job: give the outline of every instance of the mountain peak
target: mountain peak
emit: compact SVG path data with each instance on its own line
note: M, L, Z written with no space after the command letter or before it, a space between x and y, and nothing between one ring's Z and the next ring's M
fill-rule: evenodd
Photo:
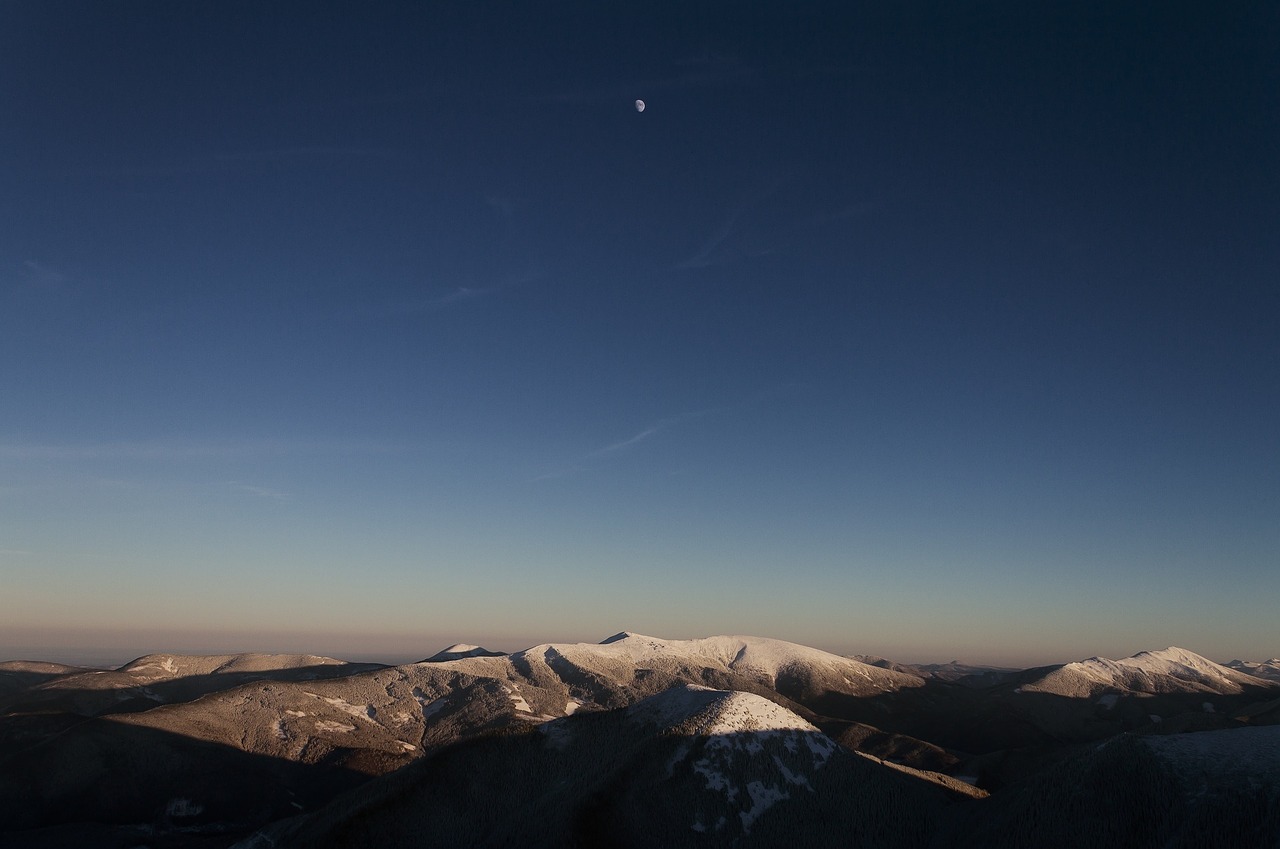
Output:
M784 731L818 732L817 728L793 712L762 696L746 692L719 690L693 684L687 684L671 688L628 707L628 718L669 728L680 726L700 735L717 735L747 732Z
M1265 686L1265 682L1244 672L1218 664L1194 652L1174 646L1165 649L1145 651L1117 660L1098 657L1066 664L1050 671L1037 681L1025 686L1029 689L1046 691L1068 696L1081 697L1106 691L1158 693L1169 692L1240 693L1243 686Z
M600 645L605 645L614 643L629 639L646 640L654 641L659 639L629 631L623 631L601 640Z
M506 656L503 652L489 650L480 646L462 643L458 643L442 650L423 662L441 662L466 658L481 657L495 657Z

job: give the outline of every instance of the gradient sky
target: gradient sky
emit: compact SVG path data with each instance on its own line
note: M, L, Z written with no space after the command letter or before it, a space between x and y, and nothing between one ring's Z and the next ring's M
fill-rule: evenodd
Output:
M79 2L8 0L0 19L0 654L54 658L167 650L297 650L409 660L459 640L511 651L544 641L599 640L622 629L670 637L751 633L895 659L1043 663L1181 645L1220 660L1280 656L1280 7L1273 3L877 3L791 4Z

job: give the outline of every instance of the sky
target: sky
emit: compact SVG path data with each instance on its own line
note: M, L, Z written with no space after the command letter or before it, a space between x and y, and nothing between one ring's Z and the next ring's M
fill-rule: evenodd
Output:
M673 638L745 633L912 662L952 660L1027 665L1181 645L1218 660L1280 656L1280 137L1280 5L1086 2L834 3L306 3L7 0L0 18L0 656L108 662L154 651L295 651L408 661L460 641L510 651L549 641L597 641L622 630Z

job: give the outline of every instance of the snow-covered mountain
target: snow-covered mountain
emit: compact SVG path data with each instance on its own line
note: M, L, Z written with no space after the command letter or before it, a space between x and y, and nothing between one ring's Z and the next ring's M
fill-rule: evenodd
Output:
M956 659L945 663L919 664L911 664L899 663L882 657L871 655L852 655L852 659L874 666L906 673L927 679L934 679L964 683L969 686L989 686L1000 682L1011 673L1019 671L1013 668L968 664Z
M849 753L797 714L757 695L684 684L620 709L558 718L525 733L486 739L469 748L466 758L428 758L383 779L317 813L272 826L244 846L298 847L331 845L338 834L345 845L386 847L479 845L537 847L624 845L638 847L737 846L746 849L790 844L818 847L917 845L938 833L947 811L972 799L971 795ZM475 811L490 811L480 827Z
M515 841L539 810L569 810L577 820L553 815L526 845L560 845L586 823L602 841L679 845L694 838L773 845L791 835L820 846L829 834L862 835L868 845L914 846L938 829L956 801L984 795L958 778L997 788L1023 786L1069 746L1104 741L1124 731L1160 732L1262 725L1279 721L1280 687L1180 649L1146 652L1116 662L1097 658L978 682L921 676L774 639L738 635L673 641L624 631L600 643L548 643L505 655L460 642L419 663L383 667L305 655L144 656L114 671L31 663L0 663L0 842L6 845L136 845L162 833L167 843L267 828L273 839L326 842L327 829L363 822L359 804L403 812L397 799L413 799L429 819L405 813L445 846L476 824L459 813L497 804L505 823L486 846ZM378 845L410 845L395 816L377 827L402 836ZM919 808L923 824L902 825L900 812ZM794 825L810 821L835 825L837 832ZM476 786L506 801L485 802Z
M462 643L457 643L441 651L422 662L439 662L472 657L498 657L503 656L503 652L489 650L480 646Z
M1088 698L1109 693L1200 693L1208 695L1240 694L1248 688L1265 688L1270 685L1267 681L1209 660L1185 649L1171 647L1158 651L1144 651L1119 661L1096 657L1052 668L1039 677L1020 685L1023 691L1048 693L1074 698Z
M1280 658L1273 658L1265 661L1256 662L1233 660L1225 664L1228 668L1256 677L1272 681L1280 682Z
M23 663L29 686L11 691L0 690L0 712L63 711L89 716L147 709L160 704L189 701L207 693L221 691L243 683L266 679L302 681L344 676L364 670L383 668L382 664L354 663L319 656L246 653L235 655L190 656L170 654L157 654L140 657L115 670L88 669L39 664L45 670L36 677L34 664ZM19 668L11 663L0 665L0 682L8 674L13 675Z

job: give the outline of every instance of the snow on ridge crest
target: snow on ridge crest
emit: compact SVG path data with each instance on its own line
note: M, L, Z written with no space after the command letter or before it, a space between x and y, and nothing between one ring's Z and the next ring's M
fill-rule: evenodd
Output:
M717 705L718 709L714 719L701 733L708 734L724 734L766 731L802 731L820 733L818 728L791 711L759 695L741 692L732 692Z
M752 732L800 731L820 733L818 728L791 711L761 696L749 693L714 689L686 683L645 699L627 708L627 714L630 719L671 727L688 724L695 735L721 735Z
M848 684L866 689L883 690L923 685L924 681L918 676L872 666L863 662L804 645L766 637L727 635L685 640L668 640L624 631L596 644L553 644L549 646L565 656L597 655L632 661L660 656L706 661L739 671L751 669L775 681L781 671L799 666L825 670L844 678Z
M457 643L442 650L423 661L429 663L444 662L474 658L482 658L503 657L507 656L502 652L489 650L481 646L463 643Z
M1171 646L1160 650L1144 651L1120 660L1097 657L1065 664L1050 671L1034 683L1024 685L1024 689L1044 691L1070 696L1087 696L1103 689L1143 692L1188 691L1197 692L1238 693L1246 686L1266 686L1267 682L1249 674L1216 663L1186 649Z

